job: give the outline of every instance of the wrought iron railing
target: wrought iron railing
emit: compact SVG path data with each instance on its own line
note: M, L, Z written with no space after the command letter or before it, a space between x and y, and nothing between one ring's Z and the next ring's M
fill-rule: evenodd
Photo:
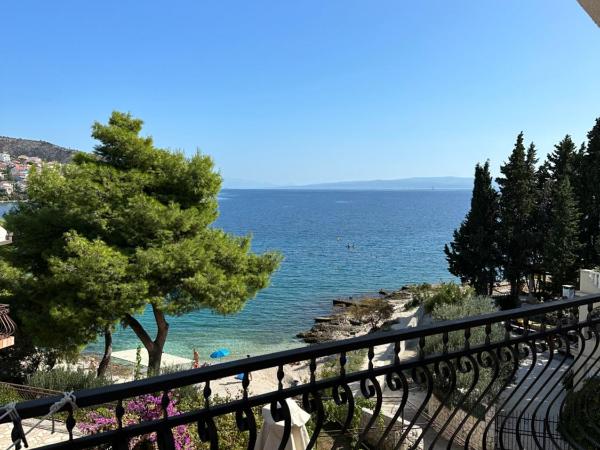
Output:
M262 418L279 425L278 443L281 450L296 436L288 399L309 413L307 448L316 448L321 437L334 434L353 434L345 446L389 449L444 448L499 449L600 448L598 426L583 406L575 428L569 428L574 412L568 399L600 373L600 317L594 308L600 301L600 295L589 295L571 300L562 300L458 320L396 331L383 331L356 338L286 351L75 393L77 406L86 409L113 402L112 424L94 434L80 436L74 435L82 416L67 402L62 408L70 437L68 441L43 447L49 449L113 448L124 449L141 436L152 435L158 449L182 448L174 443L174 433L185 425L195 436L187 448L226 448L224 424L234 428L248 449L260 448ZM126 421L128 399L149 395L159 396L160 417L137 423ZM20 419L45 416L59 397L20 402L16 407ZM190 385L200 388L202 405L175 413L170 408L181 391ZM240 394L237 398L217 399L212 390L223 378L240 375ZM305 380L289 381L287 376L299 363L307 365ZM260 373L272 374L277 384L275 389L262 390ZM348 360L357 351L366 352L364 366L351 368ZM261 417L260 407L270 405L270 417Z
M16 326L14 322L9 316L9 309L8 305L4 304L0 304L0 339L4 339L9 337L13 335L16 329Z

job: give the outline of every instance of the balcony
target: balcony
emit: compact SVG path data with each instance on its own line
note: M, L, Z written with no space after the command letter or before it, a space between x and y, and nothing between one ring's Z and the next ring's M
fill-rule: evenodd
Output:
M8 305L0 304L0 350L7 347L14 345L14 333L16 329L16 325L9 316L9 309Z
M13 422L12 442L25 441L21 420L48 417L51 410L57 410L67 440L42 447L47 449L132 448L140 436L153 436L152 448L164 449L187 448L232 449L232 435L248 449L290 448L299 428L306 429L307 448L456 449L575 449L600 448L600 432L593 418L597 412L585 401L600 372L600 316L594 308L600 301L599 293L561 300L471 318L396 331L383 331L352 339L302 348L100 388L75 392L71 403L58 396L19 403L12 412L0 410L1 422ZM139 422L125 421L128 402L150 395L158 398L156 418ZM81 433L80 421L85 411L102 406L108 425L92 434ZM212 394L211 386L218 380L240 374L240 396L222 399ZM172 404L181 391L192 386L199 391L203 405L173 412ZM269 371L278 381L278 389L261 391L256 375L260 371ZM307 364L308 379L286 382L286 373L297 364ZM197 441L186 448L175 442L182 429L194 431ZM349 360L357 352L364 354L365 365L351 370ZM294 413L299 407L311 416L309 420L297 424ZM275 447L264 447L267 427L277 427L269 436Z

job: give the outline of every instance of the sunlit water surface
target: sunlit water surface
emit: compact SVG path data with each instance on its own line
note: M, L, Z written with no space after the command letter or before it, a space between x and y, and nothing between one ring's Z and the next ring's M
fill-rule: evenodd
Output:
M271 286L249 301L242 312L229 316L221 316L204 309L179 317L169 317L170 329L165 351L172 354L191 358L193 348L197 348L203 360L212 350L223 347L230 349L232 358L254 355L304 345L294 337L297 333L311 327L315 316L330 313L333 298L398 288L407 283L451 280L443 253L443 245L451 239L452 232L464 218L470 199L470 191L311 191L289 190L224 190L220 196L220 216L215 225L237 235L252 233L254 251L279 250L285 257L280 269L273 277ZM131 330L119 330L115 333L114 350L134 349L139 342ZM151 312L147 311L139 318L148 329L154 330ZM101 341L87 347L91 351L99 351L102 345ZM1 204L0 213L10 206Z

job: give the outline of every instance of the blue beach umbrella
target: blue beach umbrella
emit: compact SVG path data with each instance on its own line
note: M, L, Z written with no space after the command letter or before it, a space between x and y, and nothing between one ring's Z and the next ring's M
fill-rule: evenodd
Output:
M214 359L225 357L229 355L230 353L230 351L229 350L225 348L220 348L222 349L219 349L210 354L210 357Z

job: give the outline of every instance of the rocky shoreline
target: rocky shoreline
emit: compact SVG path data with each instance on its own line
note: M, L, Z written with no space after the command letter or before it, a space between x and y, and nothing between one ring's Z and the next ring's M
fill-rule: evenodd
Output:
M297 334L296 337L309 344L319 343L344 339L360 336L377 330L384 326L386 322L393 321L394 313L388 320L378 324L374 327L372 321L365 320L357 317L353 312L353 307L360 307L367 301L371 299L377 299L386 301L393 306L395 312L400 310L404 310L404 305L412 299L412 294L409 286L404 286L400 289L395 291L387 291L381 290L375 295L368 295L357 298L350 297L347 299L333 299L332 314L328 316L320 316L315 318L315 323L311 329Z

